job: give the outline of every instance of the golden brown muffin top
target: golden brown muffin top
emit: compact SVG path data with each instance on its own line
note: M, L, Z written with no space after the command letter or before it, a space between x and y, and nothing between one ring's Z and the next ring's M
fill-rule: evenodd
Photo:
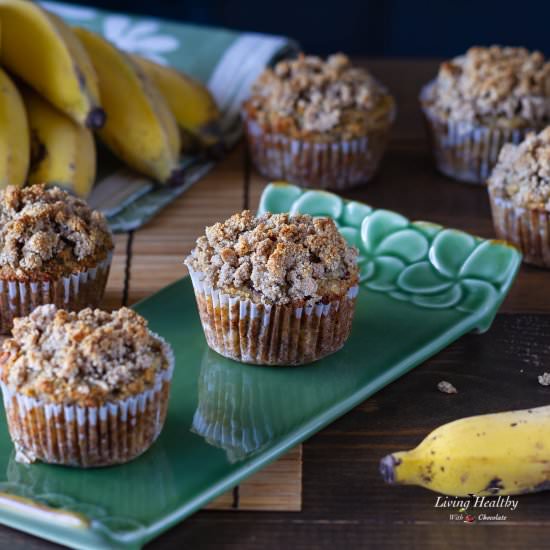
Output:
M92 210L84 200L75 197L57 187L47 188L43 185L36 185L25 188L19 188L12 186L0 191L0 278L21 280L34 279L45 280L59 278L95 265L107 257L108 253L113 247L113 242L104 217L100 212Z
M531 52L524 48L492 46L490 47L472 47L463 55L441 64L438 76L426 100L441 115L455 121L463 121L511 127L539 127L550 121L550 64L541 52L535 51Z
M53 305L44 305L38 307L26 317L15 319L11 337L3 343L2 380L11 390L52 403L88 406L99 406L111 401L133 396L154 387L156 376L160 371L168 368L171 355L168 345L148 330L147 321L131 309L122 308L111 313L97 309L88 308L76 313L58 309Z
M491 175L488 182L490 190L495 195L510 200L517 206L550 211L550 126L538 134L529 133L524 141L518 145L505 144L500 153L498 162Z
M273 214L267 213L255 218L249 210L234 215L224 222L206 228L206 235L199 238L195 247L185 261L192 270L203 273L207 285L231 294L237 294L257 302L284 304L312 304L340 298L358 281L357 250L349 245L339 232L333 220L329 218L313 218L308 215Z
M325 61L318 57L301 55L297 59L280 61L273 69L269 68L264 71L253 85L251 97L245 102L244 110L267 130L298 138L327 140L334 139L351 139L363 136L369 129L385 125L393 118L394 103L384 88L364 69L352 66L347 56L340 54L331 55Z

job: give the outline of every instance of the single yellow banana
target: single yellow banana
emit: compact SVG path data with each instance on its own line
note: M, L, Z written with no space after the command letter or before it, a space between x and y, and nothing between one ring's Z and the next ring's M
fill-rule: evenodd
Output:
M28 121L23 102L19 92L10 77L0 68L0 188L5 188L8 184L22 187L25 183L29 166L30 152L30 145Z
M201 149L222 148L222 133L220 127L220 112L210 92L202 83L171 67L160 65L149 60L138 56L132 56L141 68L155 83L167 102L183 134L185 143L188 134L196 141Z
M469 417L446 424L433 431L414 449L388 455L381 460L380 469L383 477L388 483L418 485L443 494L456 496L477 495L512 495L550 489L550 405L538 408Z
M99 131L99 136L116 155L132 168L162 183L176 183L182 175L178 165L181 142L177 124L167 104L153 82L147 77L130 57L100 36L82 28L73 29L89 54L99 78L99 86L102 103L107 115L106 125Z
M92 132L88 129L79 125L59 111L28 87L20 87L27 112L29 123L31 139L31 163L28 178L29 184L42 183L53 184L63 187L77 195L86 198L90 193L95 180L96 166L96 157L95 144Z
M27 0L0 0L0 19L2 23L2 42L0 50L0 64L27 83L58 108L80 124L95 128L101 127L105 120L105 115L100 106L97 78L91 62L86 52L67 25L56 16L47 12L38 5Z

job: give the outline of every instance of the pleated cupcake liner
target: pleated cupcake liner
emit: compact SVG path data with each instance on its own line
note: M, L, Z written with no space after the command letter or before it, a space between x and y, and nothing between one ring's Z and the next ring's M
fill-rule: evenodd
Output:
M432 150L438 170L449 177L466 182L478 184L484 184L498 160L501 149L507 143L519 144L529 132L537 132L542 128L506 128L490 127L472 123L467 121L453 121L440 116L426 104L426 99L429 95L432 83L424 87L420 96L425 121Z
M13 320L18 317L26 316L38 306L46 304L54 304L59 308L76 311L89 307L98 307L103 297L112 261L112 252L96 266L52 281L24 281L0 280L0 334L8 334L13 326Z
M358 290L357 286L351 287L342 298L327 304L318 304L313 306L297 307L290 305L279 305L257 304L250 300L224 293L210 287L205 283L203 273L190 270L203 330L209 347L223 356L245 363L264 365L299 365L312 362L338 351L344 344L350 333Z
M282 180L306 187L337 190L344 190L368 182L375 174L388 143L393 114L388 117L388 122L386 126L370 130L365 136L350 140L336 140L332 142L324 143L287 137L283 134L268 131L244 112L244 125L251 159L259 172L268 180Z
M16 449L16 461L26 463L39 461L83 468L105 466L128 462L145 452L159 436L165 421L174 363L174 357L170 347L160 336L150 333L162 343L164 357L169 366L157 374L153 388L127 398L108 402L100 406L84 406L55 404L11 390L4 382L0 381L10 436Z
M498 238L514 245L522 252L524 262L541 267L550 268L550 212L540 209L521 207L514 204L509 200L495 195L489 187L489 195L495 232Z

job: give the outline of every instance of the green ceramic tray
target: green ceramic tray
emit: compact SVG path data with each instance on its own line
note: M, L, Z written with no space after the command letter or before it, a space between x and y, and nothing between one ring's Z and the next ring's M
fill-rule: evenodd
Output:
M206 348L195 306L190 279L183 279L137 305L136 309L149 319L151 327L173 344L177 360L168 419L161 437L149 452L128 465L89 471L36 464L31 466L16 464L4 421L0 428L0 521L33 534L78 548L135 548L154 538L327 424L467 332L487 330L520 265L520 253L503 243L487 241L429 223L412 223L400 215L353 202L344 202L335 195L284 185L270 185L262 197L260 210L304 212L335 217L345 236L359 247L362 279L352 335L342 351L313 365L293 368L250 367L224 359Z

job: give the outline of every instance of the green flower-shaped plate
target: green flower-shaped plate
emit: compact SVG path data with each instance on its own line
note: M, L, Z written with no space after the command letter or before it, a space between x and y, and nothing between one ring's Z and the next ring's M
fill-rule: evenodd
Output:
M0 522L76 548L138 548L343 414L392 381L469 331L488 329L520 266L520 255L514 248L428 223L411 222L399 214L344 200L331 193L303 190L292 185L272 184L265 189L259 211L306 213L334 218L345 237L359 249L361 284L352 334L344 349L330 357L309 366L290 368L253 367L226 360L207 348L198 317L190 280L185 278L135 306L149 320L151 328L172 343L177 360L166 427L152 449L128 465L87 471L39 464L23 465L16 463L4 421L0 427Z

